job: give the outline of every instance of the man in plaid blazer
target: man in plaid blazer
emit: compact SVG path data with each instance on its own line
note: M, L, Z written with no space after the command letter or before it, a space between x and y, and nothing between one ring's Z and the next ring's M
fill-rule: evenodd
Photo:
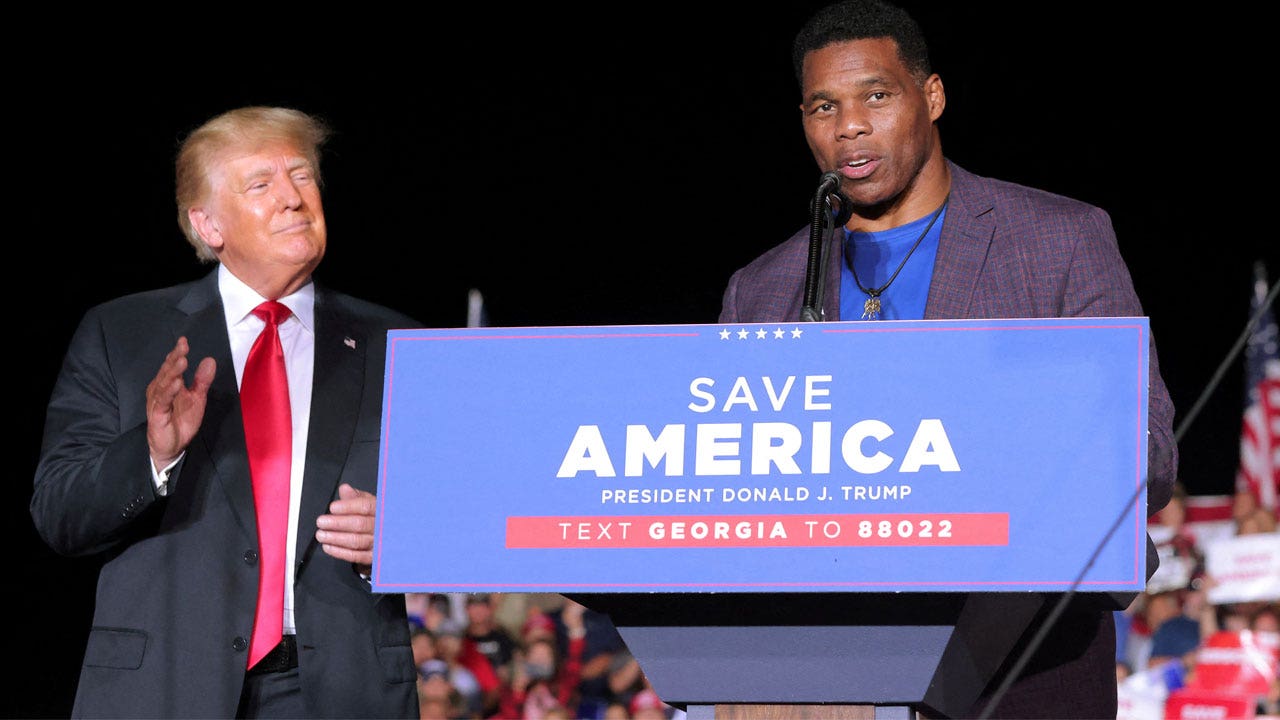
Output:
M792 56L802 93L801 109L806 140L822 173L839 173L840 204L852 212L843 236L837 232L823 269L822 320L884 317L902 319L1133 316L1144 315L1106 211L1072 199L968 172L944 157L936 123L946 103L942 81L930 69L925 41L916 23L903 10L876 0L853 0L826 7L811 17L796 38ZM994 711L994 717L1115 718L1117 710L1115 629L1111 609L1081 595L1072 600ZM801 320L810 230L806 227L733 274L724 293L720 322L734 324ZM1154 344L1150 348L1148 514L1153 514L1169 501L1176 473L1177 451L1172 430L1174 409L1160 374ZM1008 667L1002 669L971 713L982 714ZM1009 657L1015 660L1043 622L1038 617ZM1157 561L1148 543L1148 577ZM1041 614L1046 616L1057 598L1049 596Z

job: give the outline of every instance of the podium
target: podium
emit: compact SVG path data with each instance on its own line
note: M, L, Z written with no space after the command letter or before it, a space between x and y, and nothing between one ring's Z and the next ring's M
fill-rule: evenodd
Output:
M716 325L410 330L389 333L373 585L375 591L557 592L609 617L660 697L695 720L955 717L970 710L1052 598L1074 591L1120 610L1146 585L1145 501L1148 328L1145 317L1080 319L913 321L734 327Z
M583 605L608 614L660 696L670 705L683 707L690 718L818 718L825 707L837 714L826 717L909 718L912 710L924 710L932 717L958 717L969 711L1044 602L1038 593L911 594L809 593L759 596L746 594L568 595Z

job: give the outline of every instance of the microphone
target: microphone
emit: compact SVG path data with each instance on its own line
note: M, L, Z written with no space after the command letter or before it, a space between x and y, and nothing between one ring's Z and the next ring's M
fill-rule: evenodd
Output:
M833 226L844 226L852 216L852 204L840 191L842 176L839 172L831 171L822 175L818 188L818 193L824 197L829 212L830 212Z
M838 171L829 171L822 174L812 202L810 237L801 320L807 322L820 321L824 313L817 307L824 283L821 270L825 267L826 249L826 235L830 235L836 227L844 225L852 215L851 203L839 192L842 176Z
M838 171L829 171L822 174L818 187L817 193L825 196L838 191L840 187L842 176Z

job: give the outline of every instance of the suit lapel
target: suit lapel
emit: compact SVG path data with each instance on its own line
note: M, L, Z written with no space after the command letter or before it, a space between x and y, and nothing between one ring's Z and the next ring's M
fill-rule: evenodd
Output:
M827 256L824 270L825 274L822 307L825 321L840 321L840 290L842 279L844 243L845 236L844 227L835 228L827 244Z
M315 541L316 517L327 512L330 501L335 497L337 485L347 458L360 412L360 404L364 389L366 337L330 295L316 285L315 353L311 410L297 539L297 558L302 561Z
M951 198L941 233L924 315L925 319L965 318L969 316L974 295L995 229L995 221L992 204L966 172L951 164L952 183Z
M190 346L188 376L188 385L200 358L213 357L216 363L215 376L210 388L204 417L198 437L215 470L215 474L227 497L240 524L251 537L256 537L256 523L246 447L238 391L223 307L217 286L217 270L193 285L191 291L178 302L178 309L187 316L176 334L187 336Z

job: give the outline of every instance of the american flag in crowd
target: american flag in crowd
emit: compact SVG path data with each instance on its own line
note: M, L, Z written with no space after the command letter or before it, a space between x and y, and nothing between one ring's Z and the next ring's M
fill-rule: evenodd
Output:
M1245 372L1246 394L1242 427L1240 458L1236 481L1237 491L1247 491L1253 494L1261 506L1280 514L1277 496L1280 492L1280 331L1273 308L1268 306L1251 333L1245 352ZM1261 310L1269 290L1266 269L1262 261L1254 264L1255 275L1250 314L1251 318Z

